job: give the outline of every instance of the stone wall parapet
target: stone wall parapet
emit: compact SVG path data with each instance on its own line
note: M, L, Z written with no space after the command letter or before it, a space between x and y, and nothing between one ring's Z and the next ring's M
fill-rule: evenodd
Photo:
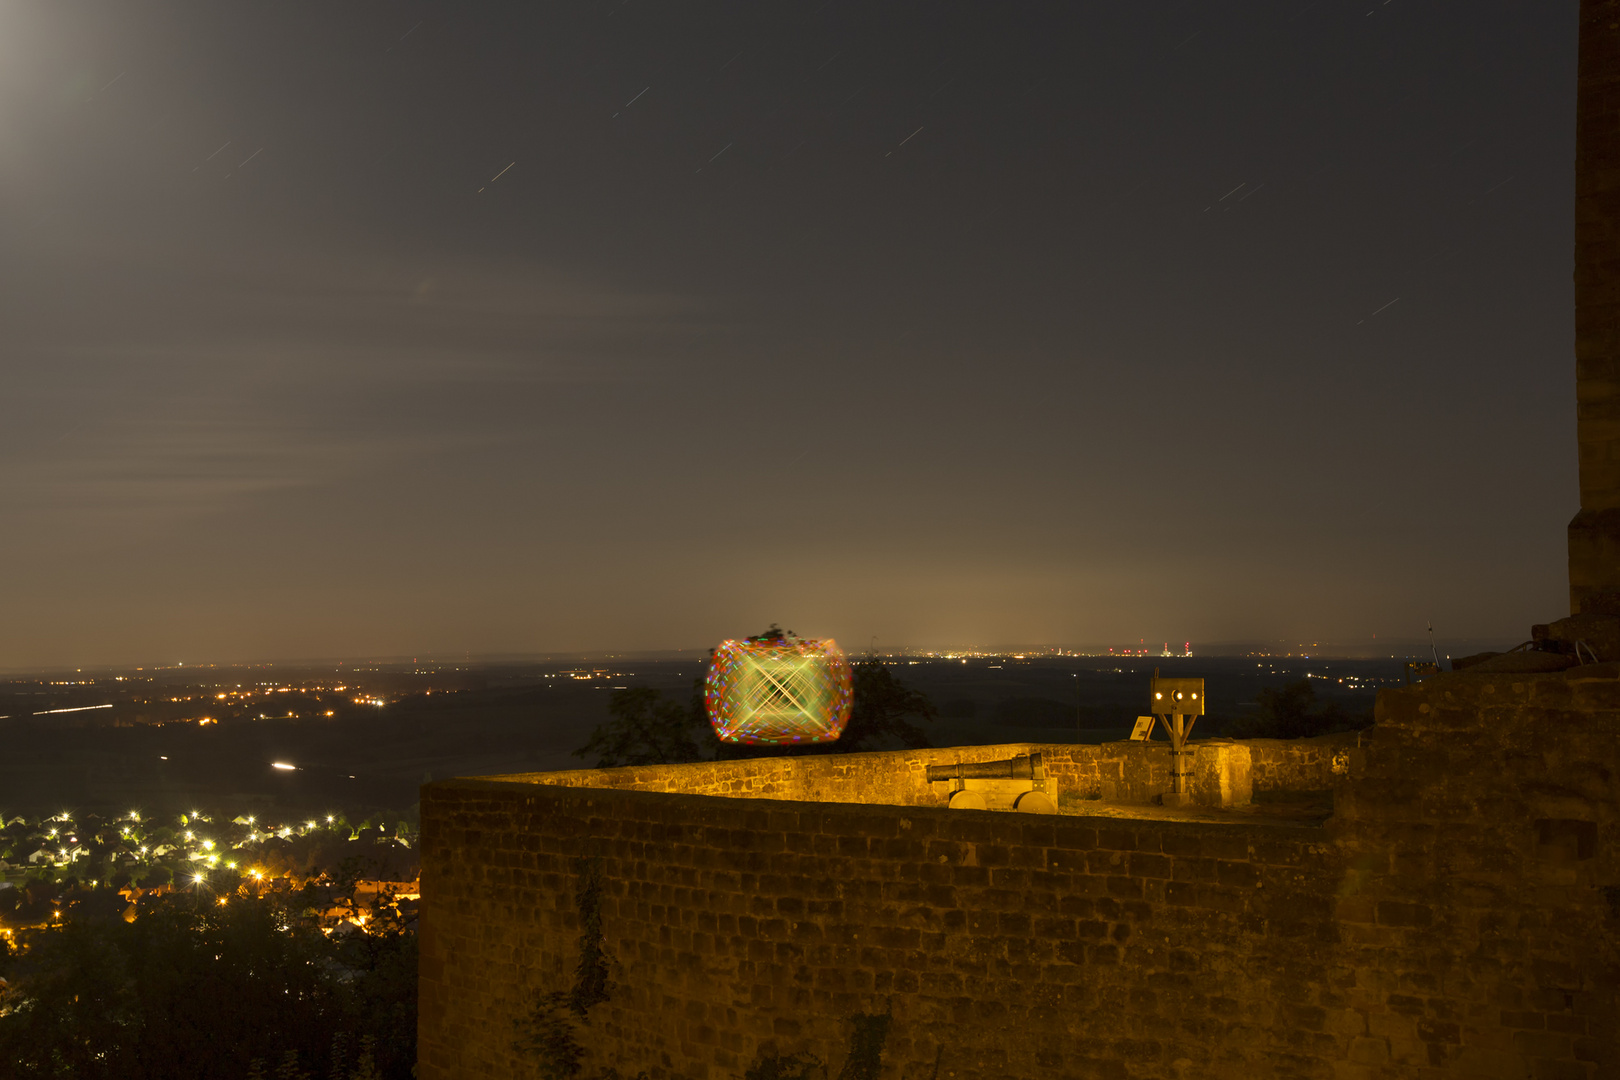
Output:
M1325 828L1101 817L1026 815L846 801L696 793L745 779L748 764L790 790L825 792L828 775L852 789L866 776L920 776L925 755L849 755L833 769L806 758L687 767L687 772L612 770L436 783L423 788L422 1073L424 1080L521 1075L516 1032L544 995L567 992L579 975L584 927L597 924L609 993L571 1027L590 1065L663 1080L719 1080L812 1054L835 1076L855 1051L855 1027L882 1024L881 1078L1174 1077L1620 1076L1620 869L1613 854L1620 814L1620 672L1593 667L1556 675L1447 674L1380 696L1376 726L1361 735L1317 740L1278 765L1266 745L1248 744L1257 786L1332 782L1336 812ZM1101 767L1121 759L1102 752L1082 763Z
M1168 743L1124 740L1104 744L1011 743L981 746L717 761L678 766L656 765L509 775L498 779L563 786L621 789L727 797L909 806L941 806L948 798L948 784L926 780L927 766L997 760L1040 752L1047 775L1060 799L1148 805L1171 786ZM1250 744L1222 738L1190 742L1195 755L1190 787L1194 805L1213 806L1245 805L1251 797ZM1293 753L1283 741L1269 741L1267 774L1274 786L1307 781L1315 785L1305 790L1324 790L1331 785L1317 780L1322 752L1313 743Z

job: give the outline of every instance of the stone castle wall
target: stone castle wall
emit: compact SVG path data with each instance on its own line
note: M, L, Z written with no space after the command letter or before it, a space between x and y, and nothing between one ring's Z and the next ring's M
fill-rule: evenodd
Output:
M753 798L931 807L944 804L948 785L926 781L927 766L1003 759L1038 752L1059 798L1148 805L1170 785L1169 744L1162 739L1155 742L1122 741L1098 745L1015 743L971 747L734 760L675 766L664 765L509 775L490 779L564 786ZM1270 779L1290 782L1321 773L1304 791L1330 788L1329 772L1334 749L1345 744L1345 735L1292 744L1269 739L1247 744L1218 738L1196 742L1191 790L1195 806L1238 806L1250 801L1250 746L1265 745Z
M569 775L433 783L424 788L420 1069L423 1079L536 1075L514 1044L525 1031L578 1044L588 1077L605 1068L662 1079L819 1076L905 1078L1112 1077L1599 1077L1620 1075L1620 871L1612 850L1620 817L1620 668L1588 668L1548 677L1450 674L1380 695L1376 727L1332 750L1247 746L1254 771L1315 786L1325 774L1335 780L1336 814L1325 828L980 812L830 799L820 757L734 763L742 772L685 767L693 787L734 782L755 768L770 793L745 797L633 790L651 783ZM818 802L788 793L816 775Z
M1620 3L1615 0L1583 0L1580 12L1576 123L1574 275L1576 391L1580 508L1568 529L1571 612L1587 611L1595 599L1612 608L1620 591Z
M1361 744L1357 732L1351 732L1297 740L1263 739L1245 740L1243 744L1249 752L1252 792L1298 792L1327 791L1335 786L1334 761L1342 758L1347 749Z

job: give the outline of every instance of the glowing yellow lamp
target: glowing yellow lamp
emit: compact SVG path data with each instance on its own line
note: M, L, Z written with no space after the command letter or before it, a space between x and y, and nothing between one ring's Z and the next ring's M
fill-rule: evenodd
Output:
M726 742L762 745L809 744L837 741L847 725L852 705L852 672L849 663L832 639L812 640L783 635L741 641L728 639L715 650L705 682L705 700L708 717L718 737Z

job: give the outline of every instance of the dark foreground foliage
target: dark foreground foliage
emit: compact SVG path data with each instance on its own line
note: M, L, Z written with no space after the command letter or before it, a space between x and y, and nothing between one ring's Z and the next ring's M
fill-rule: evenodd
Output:
M584 746L573 752L577 756L593 759L596 768L638 765L687 763L713 759L715 739L704 715L700 683L691 700L684 702L668 698L658 690L646 687L634 687L612 691L609 708L612 719L596 728Z
M1257 714L1232 721L1223 733L1236 738L1303 738L1343 731L1357 730L1372 725L1371 714L1350 712L1334 702L1320 703L1308 677L1277 688L1261 689L1257 696Z
M6 1077L139 1080L338 1077L342 1080L379 1080L411 1077L415 1060L416 936L381 912L376 933L323 933L295 893L265 897L237 894L221 904L216 897L181 894L145 899L135 921L68 916L62 925L31 932L25 949L0 955L0 1071Z
M595 768L632 765L673 764L742 757L855 752L927 747L932 744L919 724L937 719L938 711L926 695L903 684L882 661L866 660L853 665L853 697L850 721L837 743L802 746L749 746L721 743L716 737L705 712L702 679L696 681L691 695L684 701L672 699L651 688L637 687L615 691L610 703L611 720L597 728L576 755L592 760Z

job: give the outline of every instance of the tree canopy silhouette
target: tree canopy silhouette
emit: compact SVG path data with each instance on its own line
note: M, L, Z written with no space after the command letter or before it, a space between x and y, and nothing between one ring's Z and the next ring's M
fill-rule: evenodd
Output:
M614 691L609 706L611 719L598 727L574 755L595 760L594 767L679 763L748 757L855 752L927 747L932 743L919 724L934 721L939 713L927 695L902 683L884 662L871 657L853 665L853 699L849 723L838 742L791 746L722 743L714 734L705 710L703 676L695 680L691 694L683 703L647 686ZM764 633L748 638L750 642L784 641L795 636L774 623Z
M1234 738L1302 738L1342 731L1355 730L1371 723L1370 717L1350 713L1335 702L1319 703L1310 679L1303 678L1279 688L1264 688L1257 695L1258 713L1234 721L1228 730Z
M324 934L308 912L313 894L307 891L261 896L202 889L143 898L135 921L71 912L61 925L29 931L26 951L0 953L0 1073L21 1080L160 1080L181 1077L220 1080L259 1075L279 1061L275 1075L308 1076L303 1066L342 1080L404 1079L412 1075L415 1056L417 938L394 922L383 933ZM394 918L378 907L374 919Z
M642 686L614 691L609 704L611 719L594 730L586 744L573 752L577 757L595 757L595 768L653 764L676 764L711 759L715 756L711 743L717 743L704 713L701 678L694 689L693 700L684 703L667 697L658 690Z
M921 748L932 745L925 732L914 721L930 722L938 718L937 709L927 695L902 683L884 663L874 659L869 659L854 665L854 694L850 721L836 748L844 752L890 749L895 741L907 748Z

